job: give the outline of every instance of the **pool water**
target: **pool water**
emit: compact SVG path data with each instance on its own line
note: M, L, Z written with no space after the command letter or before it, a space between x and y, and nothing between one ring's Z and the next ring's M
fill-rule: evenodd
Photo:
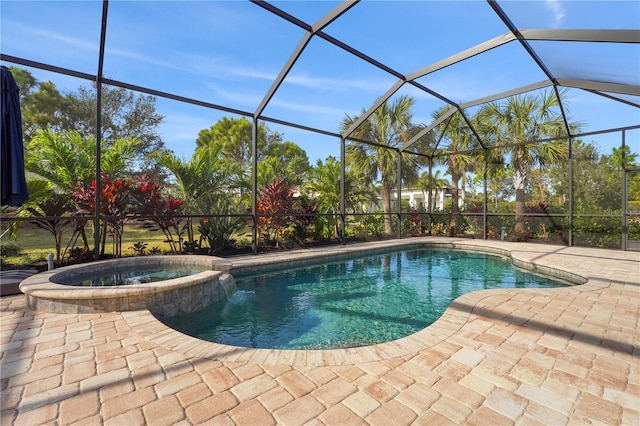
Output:
M477 253L423 249L397 251L335 262L236 277L237 291L227 300L221 301L193 313L163 320L167 325L186 334L217 343L254 348L291 349L321 349L354 347L379 343L404 337L423 329L437 320L454 300L461 295L476 290L498 288L536 288L563 287L569 284L515 269L508 259Z
M149 270L125 270L118 272L112 272L97 276L79 276L72 285L83 286L118 286L156 282L163 281L195 274L199 273L203 269L183 268L178 268L162 267L164 268Z

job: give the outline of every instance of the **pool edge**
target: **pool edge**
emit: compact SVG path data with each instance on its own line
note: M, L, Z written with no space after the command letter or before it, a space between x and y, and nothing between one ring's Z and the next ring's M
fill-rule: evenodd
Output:
M533 244L498 242L493 245L491 241L479 240L428 238L416 238L343 246L337 246L272 253L266 256L248 256L227 259L234 265L240 264L247 268L251 265L262 266L273 261L283 264L300 258L300 254L304 254L303 259L334 258L338 254L366 252L372 248L381 249L415 246L436 246L441 248L458 249L499 255L509 257L515 265L567 281L572 281L576 285L560 288L536 289L502 289L480 290L465 294L455 299L438 320L414 334L396 340L374 345L343 349L319 350L288 350L244 348L209 342L189 336L171 328L156 318L148 311L123 312L124 319L132 328L148 339L189 357L198 357L231 362L241 362L268 365L316 366L323 365L347 365L384 360L409 355L442 342L460 330L467 322L480 302L489 297L519 294L523 292L538 292L545 294L556 291L590 291L602 289L610 284L607 280L581 275L578 271L545 262L545 254L550 246L554 248L553 252L567 248L562 246L536 245L542 249L538 254ZM455 308L464 305L465 309Z

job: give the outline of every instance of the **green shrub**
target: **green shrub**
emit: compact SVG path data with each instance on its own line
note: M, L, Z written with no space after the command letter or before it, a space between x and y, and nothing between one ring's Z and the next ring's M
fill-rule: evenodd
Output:
M7 241L5 242L0 242L0 257L4 257L15 256L19 255L21 251L20 247L13 241Z
M573 241L575 245L606 248L617 248L621 246L622 236L622 225L619 217L595 216L576 216L573 220Z

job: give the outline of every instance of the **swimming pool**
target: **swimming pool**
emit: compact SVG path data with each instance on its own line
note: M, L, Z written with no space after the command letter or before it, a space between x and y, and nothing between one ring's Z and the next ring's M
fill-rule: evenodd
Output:
M562 287L570 284L513 268L509 259L482 253L422 248L418 249L402 249L333 262L267 272L254 270L249 274L234 274L238 291L227 300L222 300L192 313L165 319L165 324L186 334L205 340L230 345L253 348L292 349L325 349L364 346L402 338L423 329L437 320L455 298L472 291L495 288L539 288Z

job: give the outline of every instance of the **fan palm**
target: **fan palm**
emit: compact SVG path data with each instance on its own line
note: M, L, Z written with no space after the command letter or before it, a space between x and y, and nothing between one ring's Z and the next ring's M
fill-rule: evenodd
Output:
M393 232L391 222L391 194L396 186L398 157L397 149L409 140L412 126L411 122L412 116L411 110L415 102L411 97L404 95L391 101L387 101L372 113L350 136L375 143L374 145L357 142L348 145L346 155L346 163L363 175L366 185L372 185L380 180L382 187L382 197L384 217L385 233L389 234ZM418 175L418 170L421 164L416 156L407 156L403 159L402 178L407 182L416 182ZM348 116L343 120L342 131L347 129L358 120L358 116L352 117Z
M534 166L538 165L542 169L551 164L557 164L568 158L568 146L565 140L557 140L542 143L524 144L525 142L566 135L567 131L562 115L555 109L559 104L554 92L545 92L538 95L520 95L508 98L504 103L494 102L487 104L479 113L483 118L483 130L496 146L502 146L499 150L510 159L510 165L513 172L512 176L516 197L516 216L515 233L523 233L525 229L525 190L530 172ZM580 123L570 123L571 130L576 130L580 127Z
M427 193L431 190L435 190L436 192L443 189L448 183L445 179L440 176L442 170L436 170L435 173L430 175L429 172L423 172L420 177L418 181L418 186L422 193L424 208L426 209L433 206L431 200L427 200Z
M478 157L466 152L477 147L477 140L460 112L456 112L449 119L442 122L437 128L442 137L440 143L445 145L434 150L437 157L436 161L446 166L446 173L450 175L451 179L452 205L449 232L452 237L459 231L459 224L460 208L459 204L460 190L460 181L468 170L472 169L476 163ZM445 106L433 112L432 116L435 121L448 111L450 107Z

